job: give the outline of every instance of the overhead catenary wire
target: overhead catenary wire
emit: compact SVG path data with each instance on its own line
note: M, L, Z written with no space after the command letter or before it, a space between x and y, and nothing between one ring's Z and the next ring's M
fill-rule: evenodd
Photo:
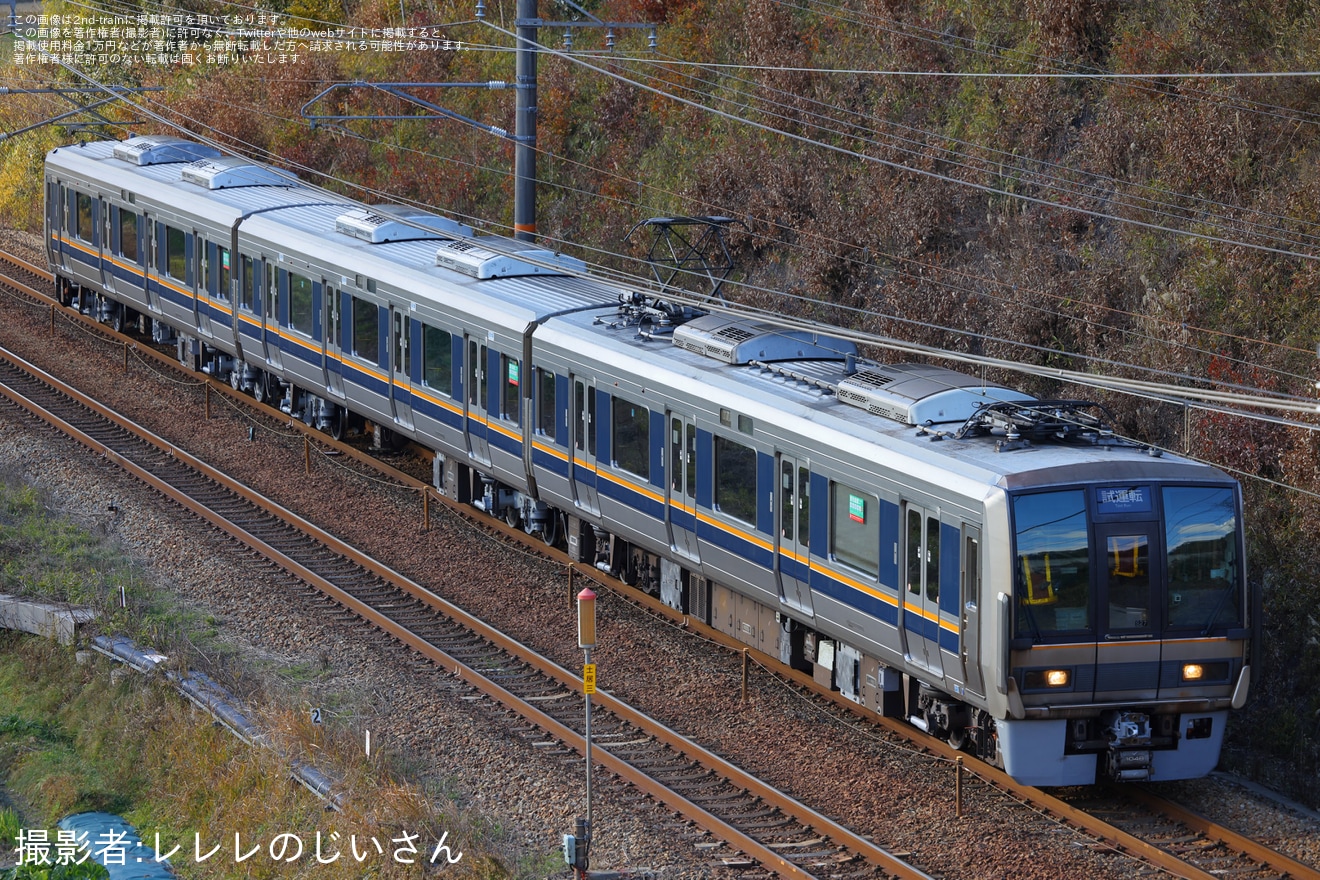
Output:
M989 360L985 362L1006 369L1010 369L1022 372L1035 372L1032 368L1005 361L994 362ZM901 351L903 347L894 347L893 340L876 337L864 337L863 340L872 344ZM1163 386L1160 392L1167 397L1175 396L1187 393L1185 388L1180 389L1176 386ZM1067 375L1066 371L1051 369L1037 374L1051 376L1057 378L1063 378ZM645 283L647 279L636 276L624 276L619 280L632 284ZM922 350L924 354L931 356L942 356L937 348L927 347ZM1297 411L1298 403L1293 402L1284 404L1283 408ZM1239 405L1250 405L1250 400L1239 399L1235 402ZM1115 388L1120 387L1122 383L1116 385L1112 384L1106 385L1097 385L1097 387L1106 387ZM1308 402L1302 407L1309 411L1310 403ZM770 318L776 317L770 313L765 313L765 317ZM1053 353L1067 355L1067 352L1054 351ZM1077 377L1091 374L1076 373ZM1129 386L1135 390L1138 386L1134 384ZM1001 340L1013 344L1021 344L1005 340Z
M1050 371L1049 375L1059 375L1059 371ZM1005 368L1012 368L1018 365L1007 365L1006 363ZM883 344L879 341L876 341L875 344ZM936 354L933 356L942 356L944 355ZM632 281L637 279L633 278ZM165 120L161 120L162 122Z

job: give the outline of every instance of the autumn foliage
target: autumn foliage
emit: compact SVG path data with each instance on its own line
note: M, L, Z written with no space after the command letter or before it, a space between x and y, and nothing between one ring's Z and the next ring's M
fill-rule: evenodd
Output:
M1217 74L1313 70L1320 45L1314 5L1289 2L1173 2L873 0L826 6L755 0L603 0L586 6L603 20L657 22L658 53L648 52L646 31L620 31L612 54L599 30L576 30L572 58L561 54L563 33L543 31L538 83L539 229L549 239L596 261L649 278L637 259L645 244L627 231L648 216L717 214L731 217L730 245L739 265L731 295L756 306L859 327L874 333L1023 363L1227 390L1266 391L1316 399L1320 238L1320 132L1314 112L1320 89L1315 77L1227 78ZM481 82L514 79L513 0L492 0L480 25L470 5L444 0L349 0L346 6L303 0L285 10L310 21L338 17L355 27L435 26L467 47L457 51L320 53L295 64L200 69L139 66L97 73L116 82L165 88L150 104L168 121L296 170L310 181L366 198L411 200L500 232L512 225L512 143L453 120L391 119L310 127L299 113L328 84L351 81ZM1229 758L1266 770L1273 758L1295 778L1315 778L1320 764L1320 558L1320 451L1314 414L1293 413L1290 426L1129 396L1062 387L1046 377L997 376L1038 394L1101 397L1125 433L1217 463L1244 480L1251 577L1264 588L1263 692L1237 720ZM15 223L38 223L30 174L44 149L76 134L49 127L0 145L0 210ZM514 131L513 91L452 88L414 92L459 115ZM382 91L339 89L315 105L322 114L402 117L422 110ZM58 105L35 98L0 101L0 124L8 131ZM581 17L571 9L542 0L543 18ZM43 68L41 76L69 81L67 72ZM144 116L118 107L117 121Z

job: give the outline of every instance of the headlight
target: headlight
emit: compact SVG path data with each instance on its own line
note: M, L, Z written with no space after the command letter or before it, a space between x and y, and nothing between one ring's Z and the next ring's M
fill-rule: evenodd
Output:
M1051 669L1047 670L1034 670L1024 673L1024 688L1031 690L1036 690L1046 688L1065 688L1069 686L1071 678L1070 670L1064 669Z
M1198 681L1202 679L1204 675L1204 670L1201 664L1193 663L1183 664L1182 671L1182 681Z

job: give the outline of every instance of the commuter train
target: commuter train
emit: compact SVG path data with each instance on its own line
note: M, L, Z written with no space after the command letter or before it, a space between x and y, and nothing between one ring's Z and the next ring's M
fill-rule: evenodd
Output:
M936 365L872 363L838 333L788 329L761 319L685 306L593 276L581 261L527 242L486 235L441 216L399 206L350 203L261 165L173 136L144 136L58 148L45 160L46 243L61 300L114 325L136 320L189 364L337 435L354 423L433 449L437 489L515 524L834 688L875 712L905 717L1031 784L1072 785L1107 780L1169 780L1206 775L1217 763L1229 709L1243 705L1250 685L1249 649L1261 619L1246 577L1240 487L1220 471L1115 437L1094 407L1075 401L1043 401Z

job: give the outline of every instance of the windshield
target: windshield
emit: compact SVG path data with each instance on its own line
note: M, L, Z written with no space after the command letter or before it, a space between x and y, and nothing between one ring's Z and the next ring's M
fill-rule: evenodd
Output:
M1168 579L1167 621L1171 627L1190 627L1205 632L1215 628L1241 625L1240 585L1238 579L1236 503L1232 489L1220 487L1164 487L1163 492Z
M1200 635L1241 625L1243 609L1236 491L1230 486L1140 486L1072 488L1016 496L1012 500L1015 545L1013 570L1017 636L1047 641L1086 638L1131 638L1171 630Z
M1014 498L1017 569L1014 576L1019 588L1018 632L1038 637L1058 631L1088 630L1090 626L1091 590L1089 547L1085 491L1076 489L1021 496Z

